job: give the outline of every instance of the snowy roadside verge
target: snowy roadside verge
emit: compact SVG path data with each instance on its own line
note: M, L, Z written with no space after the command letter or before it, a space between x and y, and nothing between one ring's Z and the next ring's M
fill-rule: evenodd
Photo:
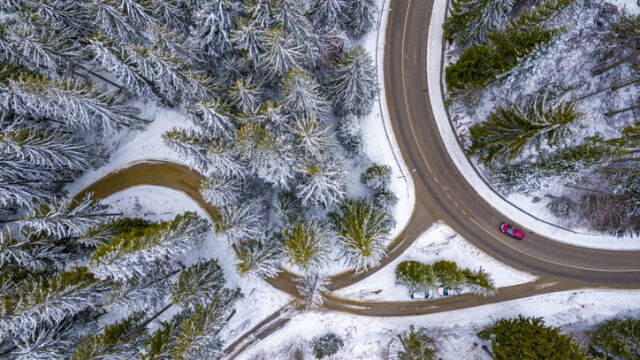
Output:
M547 325L561 327L563 333L571 333L579 339L584 339L584 332L592 329L597 323L612 317L639 316L640 312L635 304L640 300L640 291L628 291L592 290L586 290L561 292L477 307L435 314L398 318L364 317L343 313L308 312L294 317L287 326L237 358L240 359L261 359L280 360L291 359L295 349L302 349L309 359L313 346L318 337L330 331L334 332L343 339L345 345L331 359L339 360L380 359L397 359L397 352L401 350L396 334L408 331L410 325L427 328L429 334L436 342L439 357L446 359L471 359L488 360L492 359L477 344L483 344L476 334L485 327L502 318L513 318L521 314L527 316L543 317Z
M236 314L231 318L226 326L220 332L221 338L226 345L254 326L275 311L286 304L290 299L289 295L275 289L265 282L241 278L237 273L234 265L235 255L232 249L223 241L211 233L201 248L190 257L181 261L188 265L197 261L199 256L206 258L216 258L224 273L228 288L240 288L244 296L235 303ZM185 194L179 191L157 186L138 186L121 191L106 198L101 202L111 206L114 211L123 213L123 216L138 217L153 221L168 220L187 211L197 212L201 216L207 219L207 213L195 202Z
M410 297L409 290L404 286L396 285L395 272L396 267L401 261L414 260L429 264L442 260L455 261L460 268L468 268L472 270L476 270L481 267L490 274L497 288L509 286L533 281L537 278L530 274L513 269L493 259L469 243L456 233L446 224L439 222L434 224L424 233L399 257L374 274L355 284L337 291L333 294L344 298L371 301L407 301Z
M429 94L432 107L441 137L453 162L469 183L481 197L509 219L539 234L557 241L577 246L600 249L617 250L640 250L640 241L636 238L627 237L619 238L603 234L590 234L578 233L564 229L541 220L537 217L520 209L497 194L479 175L462 150L449 121L442 96L441 87L442 42L443 38L442 26L446 17L447 0L434 0L428 36L427 66Z
M406 226L413 211L415 203L415 190L413 181L405 164L398 146L389 117L389 112L386 101L386 94L384 86L384 58L385 38L389 9L389 0L378 0L378 7L380 11L377 30L366 34L356 45L361 45L374 57L380 90L378 96L378 103L370 114L361 120L362 132L366 153L373 162L391 166L392 172L390 187L398 198L398 202L394 209L394 217L396 221L396 225L389 234L391 238L397 236Z

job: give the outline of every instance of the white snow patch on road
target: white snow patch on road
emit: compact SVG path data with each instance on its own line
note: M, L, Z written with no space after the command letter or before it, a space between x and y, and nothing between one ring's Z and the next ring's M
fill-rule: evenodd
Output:
M197 250L189 257L180 260L183 264L188 265L195 263L199 258L216 258L224 273L228 288L240 288L244 297L236 302L235 307L236 312L227 325L220 333L221 339L227 344L254 326L275 311L290 301L290 296L277 290L263 281L244 279L237 274L234 264L236 259L235 253L225 241L211 233L207 238L201 249ZM185 194L179 191L157 186L138 186L116 193L106 198L101 202L111 206L114 212L122 212L125 217L138 217L153 221L169 220L187 211L197 212L201 217L208 218L207 214L198 204Z
M435 223L400 256L392 262L374 274L355 284L335 292L336 295L345 298L372 301L406 301L410 299L410 293L406 287L396 284L395 269L401 261L414 260L429 264L442 260L455 261L459 267L475 270L481 267L490 274L495 283L496 287L504 287L533 281L537 278L530 274L516 270L497 261L484 253L469 243L448 226L442 223Z
M526 212L507 201L493 190L487 184L477 173L459 145L446 113L441 91L440 70L442 59L442 44L443 34L442 25L445 19L446 9L446 0L435 0L429 29L428 44L427 65L429 94L434 116L437 122L440 134L451 158L464 177L481 197L513 222L517 223L520 227L561 242L579 246L599 249L622 250L640 250L640 242L638 238L627 237L619 238L602 234L593 234L579 233L563 229L547 222L540 220L539 215ZM619 0L619 2L626 3L629 1Z
M281 330L240 355L236 359L259 359L280 360L291 359L296 349L301 348L307 358L312 358L312 349L315 342L319 337L330 331L334 332L343 339L345 345L331 359L337 360L382 359L397 359L397 352L402 349L396 334L408 331L410 325L427 328L429 334L436 342L439 357L447 360L468 359L490 360L489 356L479 347L483 344L491 345L479 339L476 334L484 328L500 318L513 318L521 314L527 316L543 317L547 325L562 327L562 333L570 333L576 335L578 339L584 339L584 332L592 329L598 323L611 317L640 316L640 309L636 306L640 298L640 291L582 290L560 292L500 303L442 313L409 317L384 318L380 317L365 317L341 313L308 312L295 317Z

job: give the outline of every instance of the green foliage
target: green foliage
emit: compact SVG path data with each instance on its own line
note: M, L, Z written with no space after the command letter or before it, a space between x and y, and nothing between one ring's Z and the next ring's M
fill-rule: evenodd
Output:
M129 340L125 339L125 334L135 328L142 317L140 313L106 326L103 333L88 335L81 340L72 357L73 360L84 360L105 359L111 357L115 358L128 356L133 356L136 350L135 347L137 340L145 334L145 329L135 339Z
M319 359L335 354L344 344L341 338L339 338L336 334L332 333L327 333L318 339L313 349L313 353L316 358Z
M516 319L502 319L494 323L491 327L480 332L477 336L484 340L491 340L492 350L496 360L525 360L541 359L584 360L591 359L575 340L571 336L560 334L560 329L546 326L541 318L525 317L521 315Z
M435 288L437 285L437 278L432 266L416 261L402 261L396 268L395 272L396 276L396 280L398 283L408 287L412 291L425 291L431 288Z
M390 166L386 165L382 165L374 164L374 165L365 170L365 172L361 174L361 182L371 189L376 190L381 190L388 189L392 171Z
M142 360L153 360L170 359L172 355L174 344L173 339L176 337L180 330L180 324L175 318L170 321L160 323L160 328L148 338L146 343L144 346L144 353L139 353L139 358Z
M496 78L500 74L506 72L514 68L522 58L528 55L538 47L547 43L565 29L546 29L544 25L554 16L558 14L576 0L546 0L533 8L524 10L519 18L509 23L504 30L492 32L488 36L489 42L485 45L475 45L465 50L458 61L445 69L445 79L448 90L454 92L470 87L480 87Z
M205 261L201 260L190 267L180 272L178 279L171 285L171 296L174 303L184 307L194 308L199 304L207 304L211 302L218 296L224 285L224 279L223 272L218 264L216 259L211 259Z
M478 156L483 163L487 164L494 160L499 161L516 158L529 146L534 145L539 149L544 139L549 147L555 146L573 132L569 126L584 115L575 110L575 104L568 103L560 104L547 104L543 101L535 99L528 102L522 107L512 103L507 107L501 107L491 113L488 119L471 127L470 132L472 144L468 150L469 154Z
M431 265L422 263L417 261L402 261L396 268L395 273L397 282L402 285L406 286L412 291L425 291L439 285L457 290L463 286L469 286L473 292L486 296L495 293L495 286L489 274L481 268L476 271L458 268L455 262L447 261L439 261Z
M305 271L312 270L318 270L326 263L328 252L329 254L327 230L323 229L316 221L304 222L298 220L290 227L285 229L283 233L285 255L290 263L298 266Z
M636 360L640 359L640 319L634 318L628 318L624 319L614 318L599 324L591 336L591 344L589 350L590 354L597 356L605 360Z
M398 352L398 358L401 360L435 360L436 358L437 351L435 347L435 341L427 335L427 332L425 328L420 328L416 331L411 324L409 332L399 336L401 342L403 347L403 351Z
M512 10L514 0L452 0L450 3L450 13L443 25L444 35L448 38L453 39L458 43L464 46L486 43L488 34L493 32L502 26L507 14Z

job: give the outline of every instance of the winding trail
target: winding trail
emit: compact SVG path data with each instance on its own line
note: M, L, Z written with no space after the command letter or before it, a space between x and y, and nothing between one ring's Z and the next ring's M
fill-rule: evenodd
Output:
M398 302L356 301L329 295L324 306L331 310L374 316L405 316L439 312L522 298L544 293L587 287L640 288L640 251L611 251L576 247L537 235L523 224L527 237L522 241L511 240L499 232L498 226L506 217L479 196L454 165L440 136L430 103L426 76L440 76L440 74L427 74L426 63L428 31L433 0L392 0L386 33L386 45L384 59L385 84L390 120L404 160L409 168L417 170L411 173L416 188L416 203L407 226L388 247L388 255L379 266L359 274L350 271L333 276L330 289L336 290L358 282L394 260L436 221L442 220L473 245L499 261L519 270L535 274L539 279L535 282L502 288L497 295L486 298L469 294L433 300ZM131 187L142 185L157 185L184 192L212 216L217 210L205 202L198 191L202 175L182 165L164 161L149 160L131 164L100 179L76 196L92 192L95 198L103 198ZM297 298L296 275L283 269L277 277L267 280L272 286ZM284 326L285 321L274 327L271 322L267 328L255 328L242 337L262 338Z

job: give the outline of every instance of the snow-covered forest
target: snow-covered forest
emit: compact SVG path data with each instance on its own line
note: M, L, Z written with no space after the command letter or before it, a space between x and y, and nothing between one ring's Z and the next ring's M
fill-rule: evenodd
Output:
M444 77L448 109L455 129L467 153L476 164L487 181L501 194L529 208L539 208L542 203L556 223L566 227L607 233L619 236L636 235L640 232L637 142L640 93L640 18L633 2L570 0L452 0L444 26L446 64Z
M223 351L219 333L231 315L234 303L242 294L226 285L224 274L215 259L201 258L196 252L208 233L214 232L237 251L236 272L251 279L273 276L284 266L301 275L299 291L307 297L309 308L320 304L327 285L327 274L335 263L360 271L379 264L394 223L391 210L397 199L390 189L391 168L371 162L364 153L359 120L370 112L379 87L371 54L353 43L374 26L378 10L375 0L0 0L0 337L0 359L52 359L211 358ZM65 187L87 171L107 163L111 152L104 140L127 130L142 129L154 119L143 116L143 107L178 109L188 122L163 134L163 141L206 177L200 189L205 200L220 210L212 223L189 211L168 221L155 222L125 217L87 196L71 199Z

